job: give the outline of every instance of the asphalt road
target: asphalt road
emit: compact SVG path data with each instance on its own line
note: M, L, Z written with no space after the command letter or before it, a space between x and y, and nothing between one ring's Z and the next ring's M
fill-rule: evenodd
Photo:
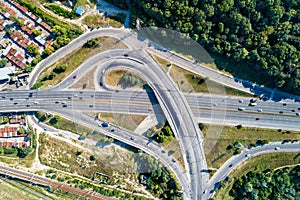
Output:
M240 166L243 162L256 156L268 153L281 152L300 152L300 141L293 143L288 143L276 142L270 143L265 145L250 149L244 149L240 154L233 156L223 164L209 181L206 188L202 191L206 194L203 194L203 199L211 199L215 193L216 188L220 187L219 186L219 182L223 180L229 175L231 171ZM204 171L203 171L202 173L208 173ZM280 148L276 150L275 148Z

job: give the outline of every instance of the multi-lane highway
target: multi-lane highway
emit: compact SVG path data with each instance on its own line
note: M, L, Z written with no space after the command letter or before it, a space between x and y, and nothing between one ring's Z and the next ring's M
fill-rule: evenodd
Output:
M298 104L290 102L286 106L263 102L259 102L257 107L248 107L249 99L240 100L233 98L204 95L183 95L171 79L144 50L148 48L148 42L138 40L136 33L123 29L103 29L86 33L38 64L30 76L30 87L34 83L42 70L80 46L89 39L101 36L110 36L122 40L130 49L107 51L90 58L58 85L46 91L33 91L29 94L24 91L10 91L2 94L0 111L43 110L55 112L82 124L98 129L97 123L86 115L79 115L77 111L102 111L145 114L164 113L169 122L174 133L179 140L185 162L187 173L176 171L167 158L164 160L163 155L155 154L155 149L149 148L141 136L134 143L129 137L130 133L123 134L124 130L120 132L111 132L103 130L104 133L124 142L142 149L166 163L179 179L184 191L185 199L202 199L208 182L208 174L200 172L207 169L204 153L202 146L203 137L195 122L196 118L204 122L227 124L241 124L241 119L245 119L242 125L278 128L278 123L281 129L291 129L291 127L298 127L299 119L296 115ZM96 65L98 66L96 79L100 78L103 71L121 66L135 71L143 76L152 88L156 97L148 96L143 92L131 93L132 96L126 96L128 92L107 91L103 92L70 90L66 89ZM175 63L203 76L207 76L218 82L223 82L227 85L247 91L241 82L236 82L234 78L193 63L176 55L150 48L151 51ZM154 109L150 106L159 102L161 109ZM238 107L244 107L245 111L237 111ZM259 106L262 112L256 111ZM64 106L60 102L66 102ZM72 78L76 74L76 79ZM284 113L279 114L279 110Z

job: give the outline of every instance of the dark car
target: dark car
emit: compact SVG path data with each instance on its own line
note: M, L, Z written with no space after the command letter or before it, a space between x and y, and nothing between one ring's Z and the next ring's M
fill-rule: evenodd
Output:
M75 75L74 74L73 79L76 79L77 76Z
M282 112L284 111L279 111L280 114L284 113Z
M125 57L128 57L128 54L124 54Z
M99 82L99 85L102 86L103 86L102 82Z
M260 120L259 116L258 118L257 116L256 120Z
M229 167L232 167L232 164L230 164Z
M64 103L63 107L67 107L66 103L65 105Z

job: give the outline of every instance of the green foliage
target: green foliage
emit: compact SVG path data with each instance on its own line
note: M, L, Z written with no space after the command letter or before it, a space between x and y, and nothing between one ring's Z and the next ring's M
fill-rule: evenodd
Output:
M174 135L168 123L164 123L166 124L162 124L162 126L161 130L157 131L155 135L153 137L156 142L161 143L162 143L166 141L170 141L173 136L174 138Z
M60 66L56 66L53 71L54 72L58 74L62 73L66 71L66 65L58 65Z
M229 193L234 199L295 199L299 198L300 186L300 178L299 176L300 166L297 166L291 169L285 168L274 171L270 173L260 172L256 173L252 171L243 176L235 181L232 188Z
M107 0L107 2L108 2L115 5L120 8L124 10L128 10L128 8L127 1L121 0Z
M14 154L18 151L17 150L16 148L7 147L3 147L4 153L5 154Z
M94 48L99 47L100 43L95 39L90 39L92 40L88 40L84 45L85 48Z
M59 6L55 5L48 5L47 8L48 8L56 14L57 14L66 18L73 19L75 16L75 12L71 11L73 12L70 12L64 9Z
M37 55L39 54L39 52L36 46L34 45L30 45L32 44L28 45L27 49L30 54Z
M120 84L122 88L133 87L140 85L143 85L144 83L144 81L133 73L129 72L127 73L125 73L121 79L120 79L118 84Z
M24 147L22 148L18 148L18 151L17 156L21 158L24 158L31 153L32 149L31 147Z
M3 58L1 59L0 60L0 67L4 67L7 63L7 59Z
M217 1L213 0L199 1L182 1L168 0L164 1L150 0L131 0L132 21L133 26L137 18L141 19L143 27L157 27L170 28L183 33L181 38L166 32L161 32L155 36L163 39L166 48L174 49L173 46L181 39L187 36L191 37L202 45L212 53L217 56L216 63L220 69L224 69L228 70L236 76L243 78L251 79L269 87L275 87L290 92L300 94L300 69L298 66L300 56L299 21L299 1L289 1L285 0L269 1L263 4L261 0L243 1L235 1L231 0ZM225 58L230 60L230 64L226 64L219 62ZM189 46L182 49L185 54L188 50Z
M199 123L198 125L200 130L203 131L205 127L206 126L202 123Z
M43 84L42 82L37 82L30 88L32 89L36 89L40 88Z
M138 165L138 169L140 173L141 171L139 178L141 182L142 175L146 177L147 177L147 188L152 191L155 195L160 197L160 199L178 199L177 195L180 188L179 184L176 182L173 174L171 174L169 170L162 166L162 164L158 162L152 157L144 153L140 154L136 154L135 157L136 162Z

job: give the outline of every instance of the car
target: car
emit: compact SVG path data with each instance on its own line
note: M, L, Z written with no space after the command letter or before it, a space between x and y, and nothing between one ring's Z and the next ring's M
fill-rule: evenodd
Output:
M134 138L132 137L129 138L132 140L134 140Z
M240 111L244 111L246 109L243 107L239 107L238 110Z
M93 105L89 105L90 108L95 107Z
M107 55L106 58L111 58L111 55Z
M103 84L100 80L99 85L102 86L103 86Z
M6 96L2 96L2 98L6 98Z
M286 106L288 104L284 103L283 102L283 106Z
M44 128L44 131L47 131L47 128Z
M73 79L76 79L77 76L75 75L74 74Z
M66 103L65 105L64 103L63 107L67 107Z
M98 125L101 127L110 127L110 124L107 122L103 122Z
M15 102L14 101L14 105L17 105L19 103Z
M149 107L148 111L152 111L151 107L150 109Z
M78 97L78 94L74 94L74 97Z
M60 101L55 101L55 104L58 104L59 102Z
M256 118L254 119L256 120L260 120L260 118L258 117Z
M280 114L283 114L283 111L279 111Z
M177 161L175 159L171 159L173 160L171 161L175 163Z
M252 102L248 105L251 106L256 106L258 104L256 102Z
M215 104L214 102L213 106L217 106L216 102Z
M11 97L10 100L13 100L15 98Z
M251 155L249 153L245 155L245 157L249 157Z
M229 168L232 167L232 163L231 165L230 163Z
M125 57L128 57L128 54L124 54Z
M29 97L24 98L27 100L29 100Z
M40 103L36 101L34 101L34 105L35 103L36 105Z
M297 109L300 110L300 107Z
M30 107L30 104L27 104L26 107Z
M290 110L293 112L296 112L295 109Z
M84 97L79 97L80 100L84 99L82 98Z
M71 99L73 97L68 97L68 99Z
M300 116L300 113L298 112L297 111L296 116Z
M250 103L254 103L258 100L257 99L253 99L253 97L250 101Z
M111 129L111 132L115 132L115 130L113 129Z
M243 103L245 101L241 99L240 98L239 103Z
M65 102L61 102L61 104L65 105L67 103Z
M262 112L264 110L260 109L257 109L258 112Z
M275 147L275 150L279 150L281 148L279 147Z

